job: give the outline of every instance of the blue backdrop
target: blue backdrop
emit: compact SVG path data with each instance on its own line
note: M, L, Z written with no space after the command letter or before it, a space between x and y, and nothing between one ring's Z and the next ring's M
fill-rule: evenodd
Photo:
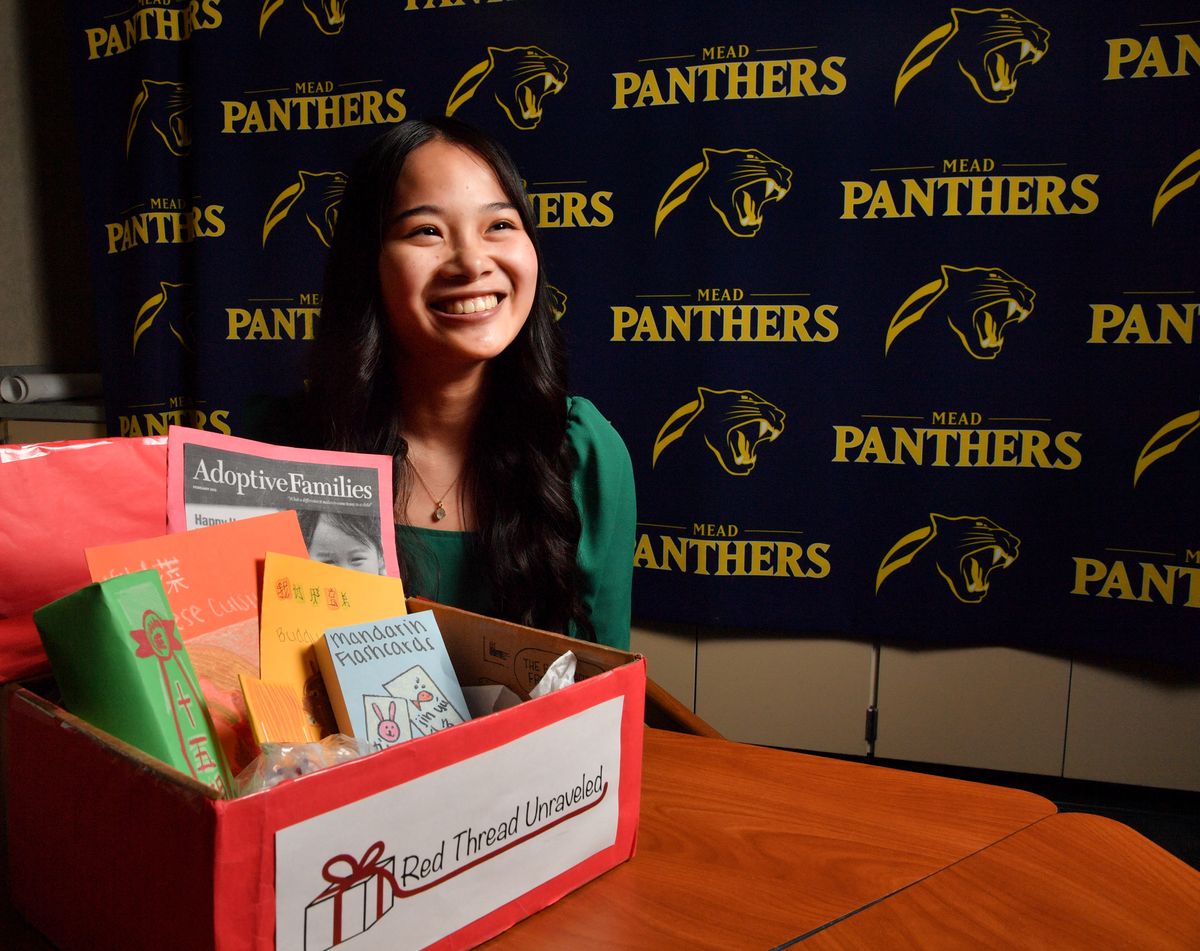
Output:
M591 397L624 436L635 463L640 519L634 591L638 619L883 639L1009 644L1042 650L1146 657L1199 666L1200 524L1194 492L1200 464L1196 225L1200 208L1200 4L1023 2L1020 8L955 8L944 2L897 3L494 0L195 0L180 2L70 4L101 357L113 434L161 433L173 422L240 434L253 400L300 387L308 344L319 327L321 274L345 173L355 153L392 121L448 112L496 133L519 159L540 227L572 357L573 389Z

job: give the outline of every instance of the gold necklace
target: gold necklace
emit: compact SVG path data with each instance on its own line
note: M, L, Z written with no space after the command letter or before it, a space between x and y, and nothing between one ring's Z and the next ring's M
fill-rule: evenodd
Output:
M435 509L431 517L435 521L442 521L447 514L443 502L457 484L462 474L462 469L440 498L436 497L428 487L414 463L408 458L407 463L412 470L418 481L434 503Z

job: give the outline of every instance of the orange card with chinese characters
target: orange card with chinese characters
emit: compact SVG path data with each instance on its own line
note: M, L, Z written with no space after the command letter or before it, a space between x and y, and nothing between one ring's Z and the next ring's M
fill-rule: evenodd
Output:
M313 647L328 628L364 623L405 614L407 610L401 579L352 570L272 551L266 557L263 581L260 640L260 677L264 682L288 686L299 695L309 719L312 741L337 731Z
M268 551L282 552L301 557L308 556L295 512L287 511L127 543L89 548L84 553L93 582L146 569L157 568L181 636L186 640L248 620L258 620L259 566Z

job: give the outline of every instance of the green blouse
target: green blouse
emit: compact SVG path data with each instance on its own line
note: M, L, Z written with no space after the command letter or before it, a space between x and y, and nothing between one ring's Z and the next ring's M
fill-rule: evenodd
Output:
M572 478L574 500L581 518L581 533L577 554L583 588L582 595L600 643L627 650L630 642L630 606L636 513L633 474L629 454L619 434L589 401L581 397L568 398L567 437L577 453L578 466ZM405 580L406 592L483 614L491 613L491 599L474 549L476 534L396 525L396 544L408 553L417 569Z

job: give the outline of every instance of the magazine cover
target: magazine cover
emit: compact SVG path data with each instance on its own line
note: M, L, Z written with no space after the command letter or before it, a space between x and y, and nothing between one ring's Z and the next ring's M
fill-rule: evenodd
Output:
M285 510L295 510L311 559L373 574L399 577L395 542L391 458L381 455L290 448L191 428L171 426L168 433L167 472L167 520L169 532L185 531Z

